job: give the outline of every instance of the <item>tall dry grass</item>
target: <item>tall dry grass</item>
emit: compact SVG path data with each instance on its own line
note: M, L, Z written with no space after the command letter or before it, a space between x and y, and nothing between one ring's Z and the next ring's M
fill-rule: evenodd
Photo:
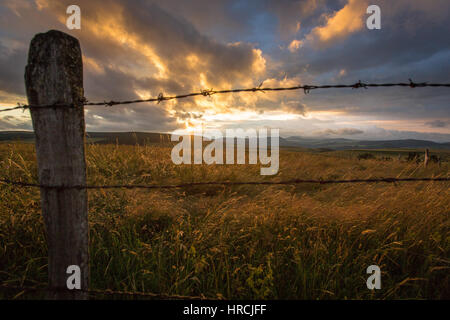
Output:
M91 288L208 296L214 298L253 299L391 299L395 298L432 299L450 298L450 219L449 182L423 183L329 185L198 187L181 190L89 190ZM88 180L90 184L139 183L177 183L181 182L227 180L233 181L296 178L326 179L388 177L449 176L449 164L432 164L427 168L415 163L402 161L358 160L347 152L319 154L282 150L280 157L280 173L274 177L260 177L258 165L173 165L170 159L170 148L162 146L135 146L93 145L87 147ZM38 190L0 185L0 283L41 287L47 280L47 250ZM2 177L31 182L37 182L35 157L32 144L0 144L0 171ZM373 264L380 266L382 273L382 289L373 291L366 288L366 268ZM28 298L34 295L0 291L0 298Z

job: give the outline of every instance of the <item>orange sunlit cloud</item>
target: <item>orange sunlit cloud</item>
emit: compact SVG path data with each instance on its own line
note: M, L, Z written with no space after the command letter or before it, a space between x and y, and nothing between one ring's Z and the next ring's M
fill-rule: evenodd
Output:
M360 30L365 26L364 19L368 2L365 0L349 0L347 4L340 10L331 15L326 17L326 25L314 28L312 32L308 35L308 39L319 43L325 45L344 38L353 33Z

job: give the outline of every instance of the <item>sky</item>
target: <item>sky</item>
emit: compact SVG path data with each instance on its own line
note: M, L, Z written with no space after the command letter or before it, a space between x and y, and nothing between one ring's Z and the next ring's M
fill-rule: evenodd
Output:
M183 0L82 0L0 0L0 106L5 107L27 102L23 78L29 43L35 34L54 29L65 32L79 39L83 55L85 96L89 101L124 100L197 92L204 89L225 89L262 86L293 86L301 84L351 84L361 80L365 82L408 82L409 77L417 82L450 82L450 0L336 0ZM302 91L230 94L110 107L85 107L86 131L126 131L171 132L177 129L207 128L279 128L281 136L301 135L310 137L364 139L422 139L444 142L450 141L450 90L446 88L404 88L337 89L313 90L307 95ZM29 111L0 112L0 130L32 130ZM70 30L66 27L67 7L74 4L81 8L81 30ZM381 30L369 30L366 25L367 7L374 4L381 8Z

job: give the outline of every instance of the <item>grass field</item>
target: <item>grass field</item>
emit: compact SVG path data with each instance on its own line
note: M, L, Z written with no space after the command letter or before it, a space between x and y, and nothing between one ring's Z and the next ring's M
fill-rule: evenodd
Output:
M123 290L238 299L424 299L450 299L450 198L448 182L419 183L330 185L197 187L181 190L89 190L91 288ZM260 176L258 165L173 165L170 159L170 148L161 145L143 146L91 145L87 147L88 184L143 183L171 183L224 180L236 181L298 178L313 179L341 179L383 177L416 177L449 176L450 162L432 163L425 169L422 164L393 157L389 160L374 159L358 160L356 153L346 151L317 153L282 150L280 156L280 171L276 177ZM41 287L47 282L47 250L38 190L0 185L0 283ZM0 177L16 180L38 182L33 144L1 143L0 148ZM381 289L373 291L366 288L366 268L373 264L381 267ZM34 294L0 290L0 298L34 298Z

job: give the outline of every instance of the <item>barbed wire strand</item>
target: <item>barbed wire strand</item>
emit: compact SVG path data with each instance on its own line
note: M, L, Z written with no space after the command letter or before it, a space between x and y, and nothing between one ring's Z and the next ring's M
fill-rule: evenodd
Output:
M123 105L148 102L155 102L159 103L163 101L193 97L198 96L211 96L215 94L221 94L245 92L256 92L281 91L304 90L305 95L312 90L321 89L335 89L350 88L354 89L363 88L367 89L370 87L408 87L412 88L431 87L450 87L450 83L429 83L425 82L417 83L409 79L409 83L364 83L360 81L356 83L352 84L322 85L301 85L289 87L262 87L262 83L257 87L220 90L206 89L196 92L185 94L170 96L164 96L163 92L156 97L145 99L141 99L118 101L113 100L100 102L90 102L85 98L77 105L92 106L103 106L110 107L116 105ZM18 106L6 109L0 109L0 112L10 111L19 109L42 108L73 107L74 105L61 104L41 105L37 106L31 105L26 105L18 104Z
M360 179L322 180L324 179L296 179L277 181L220 181L196 182L177 184L160 185L152 184L147 185L143 184L138 184L134 185L130 184L104 185L77 185L69 186L63 185L59 186L47 185L9 180L11 179L0 179L0 183L23 187L30 187L50 189L170 189L185 188L199 186L217 186L221 185L226 186L249 185L291 185L307 183L318 184L335 184L358 183L385 183L408 182L437 182L450 181L450 177L426 177L424 178L382 178Z
M75 291L87 293L87 294L93 296L103 295L110 296L115 296L119 295L122 296L145 297L149 298L170 299L178 299L182 300L186 299L193 300L203 300L208 298L202 295L198 296L174 295L161 293L161 294L149 292L138 292L117 290L105 289L107 290L93 289L88 290L77 290ZM74 293L74 291L64 289L48 288L50 287L43 288L24 286L15 286L7 284L0 284L0 288L23 291L43 293L59 292L65 291L69 293Z
M24 106L20 105L19 106L5 109L1 109L0 112L5 112L14 110L21 109L23 110L28 109L28 106Z

